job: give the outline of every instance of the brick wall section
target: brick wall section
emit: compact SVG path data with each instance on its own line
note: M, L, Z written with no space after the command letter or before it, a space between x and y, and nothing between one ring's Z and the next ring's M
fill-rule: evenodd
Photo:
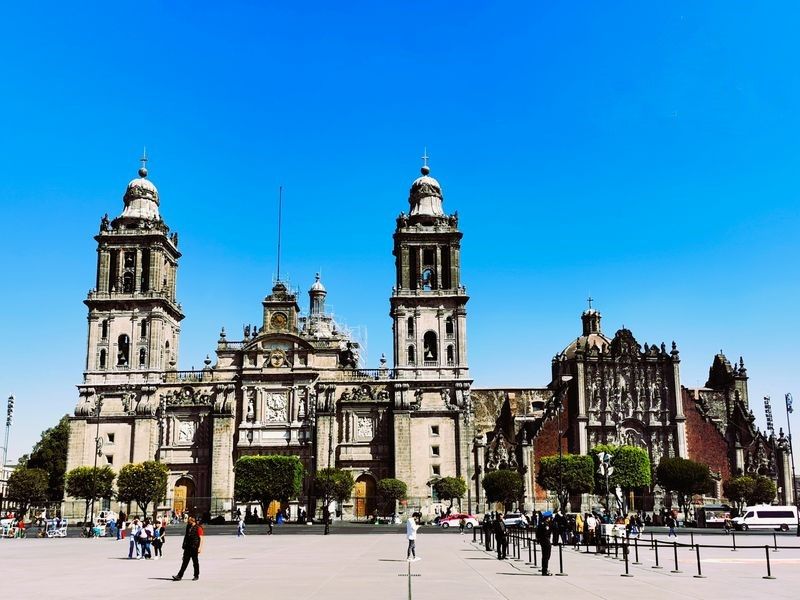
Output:
M712 422L700 413L695 402L693 392L685 388L681 389L684 412L686 417L686 426L688 459L707 464L713 473L720 473L723 481L729 478L731 473L727 443L723 435Z
M533 462L531 466L531 474L534 478L534 493L537 501L548 498L548 492L538 484L535 479L538 468L539 458L558 454L558 420L555 415L546 421L536 436L534 444ZM565 403L564 410L561 417L562 430L566 432L562 439L562 452L565 454L570 452L568 441L570 434L567 427L570 417L568 408Z

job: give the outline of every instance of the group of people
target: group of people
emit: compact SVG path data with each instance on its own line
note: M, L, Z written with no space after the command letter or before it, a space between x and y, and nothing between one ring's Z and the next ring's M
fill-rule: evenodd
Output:
M143 559L147 560L151 559L156 560L163 557L162 550L163 546L166 541L166 520L159 520L152 522L148 517L141 521L135 517L129 524L127 528L129 540L129 550L128 559Z

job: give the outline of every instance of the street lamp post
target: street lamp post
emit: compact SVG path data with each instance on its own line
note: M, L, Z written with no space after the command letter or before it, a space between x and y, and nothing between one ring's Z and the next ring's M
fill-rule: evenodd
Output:
M93 530L94 526L94 511L96 491L97 465L98 458L102 453L103 441L99 434L100 418L102 407L102 398L98 395L96 402L96 408L95 410L97 419L96 426L96 432L95 443L96 447L94 461L94 466L92 482L92 497L91 504L90 527L90 534Z
M569 382L574 378L570 375L561 376L562 384L557 393L558 406L557 408L558 430L559 469L559 508L564 511L565 507L562 498L564 494L563 483L563 455L562 440L563 434L561 424L561 415L563 411L563 404L562 393L567 391Z
M0 469L3 475L7 461L8 447L9 442L10 430L13 421L13 417L15 398L13 394L8 397L7 406L7 415L5 433L5 438L3 450L3 461L1 466L0 464Z
M791 459L792 479L791 483L794 503L798 508L798 519L796 535L800 538L800 502L798 502L796 480L795 464L794 460L791 429L790 414L793 413L793 398L791 393L786 393L785 398L787 418L787 426L789 449Z

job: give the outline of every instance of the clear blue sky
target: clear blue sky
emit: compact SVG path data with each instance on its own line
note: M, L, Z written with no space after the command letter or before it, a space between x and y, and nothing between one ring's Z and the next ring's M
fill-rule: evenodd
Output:
M446 210L459 212L463 231L463 279L469 290L469 358L476 386L539 386L548 383L551 357L580 333L579 316L590 292L604 316L604 330L611 335L624 324L643 342L678 342L684 385L704 384L713 356L721 347L731 359L744 355L750 375L752 405L763 427L761 396L773 395L777 424L784 425L783 393L800 394L796 353L798 300L800 87L797 3L697 2L532 3L402 2L274 3L142 2L128 3L11 3L4 7L0 107L0 201L3 213L0 390L19 398L9 455L27 453L43 429L74 408L85 357L86 293L95 283L95 234L102 213L120 214L125 183L134 176L142 146L149 148L151 178L160 189L162 216L181 236L179 298L185 310L180 368L197 367L214 348L221 325L237 336L243 323L256 323L275 270L275 210L278 185L285 185L284 271L304 293L319 268L339 320L367 328L369 365L390 349L389 295L393 281L392 232L427 145L433 171L444 187Z

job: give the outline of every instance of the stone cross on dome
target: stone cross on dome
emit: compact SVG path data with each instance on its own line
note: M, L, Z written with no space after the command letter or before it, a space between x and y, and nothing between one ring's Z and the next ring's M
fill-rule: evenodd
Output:
M428 164L428 161L430 157L427 155L427 149L425 146L424 149L423 155L421 158L423 161L423 166L421 170L426 175L430 172L430 168Z
M590 294L589 297L587 299L588 305L588 307L591 311L592 307L592 303L594 299L593 299Z
M148 172L146 166L146 162L147 164L148 160L146 152L146 147L143 147L143 153L141 158L139 159L141 163L140 167L139 172L140 177L146 177Z

